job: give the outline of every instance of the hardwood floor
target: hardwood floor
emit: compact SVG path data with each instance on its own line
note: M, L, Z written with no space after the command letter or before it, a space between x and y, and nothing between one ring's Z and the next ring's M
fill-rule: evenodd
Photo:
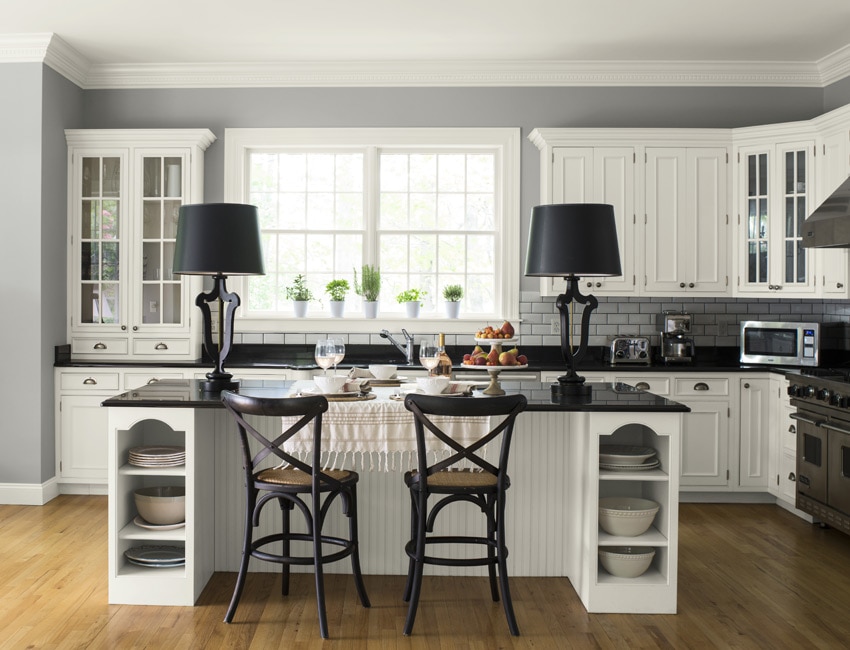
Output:
M847 648L850 637L850 537L808 524L777 507L766 505L681 504L678 615L588 615L566 578L511 578L514 601L522 637L510 637L500 604L491 603L485 578L443 578L426 575L414 636L405 639L401 634L406 609L400 598L404 579L399 576L366 576L372 609L361 609L349 575L327 575L330 641L320 639L311 574L294 575L290 597L280 598L277 574L251 573L233 625L222 622L235 574L215 574L194 609L107 605L106 497L64 496L40 507L0 505L0 648L295 648L468 649L527 648Z

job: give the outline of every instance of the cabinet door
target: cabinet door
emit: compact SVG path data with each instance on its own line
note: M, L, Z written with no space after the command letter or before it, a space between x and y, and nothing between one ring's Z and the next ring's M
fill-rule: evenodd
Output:
M729 434L728 401L679 400L691 408L691 412L684 414L682 437L680 449L680 486L684 487L693 486L726 487L728 483L728 444Z
M850 174L848 131L844 128L824 136L816 161L817 183L818 191L816 204L810 207L814 208L825 200ZM848 257L850 253L847 249L818 249L815 253L817 257L819 288L823 295L832 298L846 297L850 296L848 277Z
M74 152L70 160L72 192L70 227L71 231L69 260L71 265L70 277L73 284L69 291L71 323L79 332L122 332L127 330L127 285L122 273L128 252L127 212L130 207L127 198L127 151L123 149L100 150L82 150Z
M610 203L614 209L623 275L617 277L588 279L582 283L585 292L600 295L631 295L636 288L634 227L635 213L635 153L633 147L556 147L553 152L552 185L554 203ZM563 278L545 279L547 295L557 295L564 292Z
M60 476L64 479L94 479L105 482L107 478L107 410L100 406L101 402L112 394L110 393L95 395L65 395L60 397Z
M646 165L645 291L648 295L695 294L722 294L728 291L728 276L726 268L727 228L727 150L721 148L646 148Z
M760 378L758 379L742 379L740 385L740 446L739 485L743 487L767 487L769 474L768 457L770 428L770 378Z
M779 226L774 230L773 245L778 254L774 257L772 273L776 290L780 295L795 294L805 294L814 295L815 287L812 258L813 251L802 247L803 222L810 212L811 181L811 159L814 143L810 142L788 143L777 146L777 161L780 172L777 185L780 200L776 214L770 218Z

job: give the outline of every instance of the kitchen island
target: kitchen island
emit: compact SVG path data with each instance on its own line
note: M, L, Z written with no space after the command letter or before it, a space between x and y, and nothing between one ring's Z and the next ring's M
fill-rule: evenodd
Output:
M518 418L511 459L512 486L509 495L506 526L510 576L567 576L589 612L674 613L676 609L679 450L682 416L688 407L623 384L596 384L590 397L571 401L552 401L548 384L505 381L502 386L509 392L522 392L529 400L528 411ZM240 556L244 500L241 464L234 426L217 396L203 393L197 380L164 381L126 392L104 401L109 417L109 597L111 603L193 605L213 571L236 571ZM409 498L400 474L411 464L411 453L400 453L375 467L370 456L346 455L347 466L361 473L359 494L361 559L365 574L406 574L408 560L403 550L409 527ZM186 484L186 526L172 531L153 531L136 526L132 492L140 486ZM652 528L640 537L613 537L598 529L598 498L606 496L639 496L658 502L661 506ZM650 569L637 579L615 578L604 571L598 561L599 546L652 546L656 552ZM653 447L661 464L656 469L631 472L599 470L599 444L623 444ZM135 545L159 543L185 547L186 566L154 568L127 563L123 553ZM139 468L126 464L129 448L154 444L185 446L186 466L166 468ZM240 393L284 397L292 392L294 381L244 381ZM475 525L459 506L446 523L462 535ZM476 568L444 568L446 574L477 575ZM391 389L374 388L377 398L388 403ZM343 525L339 517L330 517L328 526ZM344 564L328 566L328 570L349 570ZM273 570L256 564L251 570Z

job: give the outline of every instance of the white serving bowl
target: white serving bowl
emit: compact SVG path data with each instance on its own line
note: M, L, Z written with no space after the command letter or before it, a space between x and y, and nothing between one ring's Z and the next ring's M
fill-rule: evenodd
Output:
M417 378L417 384L420 389L427 394L432 395L436 395L441 394L449 385L451 378L442 376L437 376L433 377L421 377Z
M600 525L604 531L612 535L631 537L641 535L649 529L660 507L658 503L647 499L632 497L604 497L599 499L598 517Z
M383 380L391 379L396 374L397 366L384 364L374 364L368 366L369 371L376 379Z
M135 489L134 494L134 501L140 516L149 523L159 525L175 524L185 521L185 486L154 486Z
M340 392L348 379L348 377L344 375L334 375L328 376L322 375L318 375L313 378L315 384L322 394L331 394Z
M599 547L599 553L600 561L607 572L616 577L629 578L634 578L643 574L649 567L655 554L655 549L651 547Z

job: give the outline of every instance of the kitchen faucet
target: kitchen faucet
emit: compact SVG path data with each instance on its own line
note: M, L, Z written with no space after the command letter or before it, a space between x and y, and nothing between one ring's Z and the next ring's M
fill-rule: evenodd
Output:
M387 339L405 355L407 364L412 365L413 364L414 344L414 336L408 333L406 329L402 328L401 332L406 340L406 344L402 344L395 340L388 330L384 329L380 331L380 336Z

